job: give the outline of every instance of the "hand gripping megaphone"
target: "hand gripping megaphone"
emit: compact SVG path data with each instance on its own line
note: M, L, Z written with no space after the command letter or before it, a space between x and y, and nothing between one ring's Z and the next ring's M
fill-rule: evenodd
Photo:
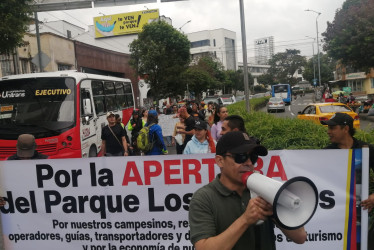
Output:
M273 205L273 217L279 226L286 229L296 229L301 227L307 223L312 217L316 211L318 199L318 192L316 186L310 179L301 176L293 178L283 183L272 179L261 174L253 172L248 172L242 175L243 184L247 186L250 191L255 193L271 204Z

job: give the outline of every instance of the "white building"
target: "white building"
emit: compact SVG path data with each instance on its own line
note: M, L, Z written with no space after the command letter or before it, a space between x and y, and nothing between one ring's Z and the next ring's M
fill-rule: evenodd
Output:
M209 55L213 55L215 57L220 60L225 69L236 70L237 68L236 33L232 31L226 29L220 28L222 29L208 30L200 31L186 34L188 38L191 43L191 47L190 51L191 55L193 61L197 61L201 57Z
M258 77L264 74L266 74L270 67L270 65L265 65L251 64L249 63L247 67L249 73L253 76L254 80L254 84L255 86L261 83L258 82ZM241 62L238 63L238 68L243 71L243 63Z
M269 63L269 61L272 57L274 54L274 38L275 37L272 36L268 37L262 38L254 40L255 54L255 64L265 65Z

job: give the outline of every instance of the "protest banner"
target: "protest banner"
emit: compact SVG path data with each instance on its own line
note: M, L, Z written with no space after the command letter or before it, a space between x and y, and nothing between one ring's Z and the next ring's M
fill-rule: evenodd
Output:
M213 153L193 155L146 156L140 157L108 157L81 159L55 159L0 162L1 181L0 185L1 195L6 199L8 204L0 209L2 218L5 249L23 250L28 249L53 249L57 250L76 249L104 249L108 250L121 249L150 249L185 250L194 249L189 240L188 208L193 192L214 179L219 170L215 162ZM361 164L361 150L336 150L284 150L280 151L270 151L268 156L258 159L256 170L269 177L282 182L297 176L306 176L317 185L319 196L318 206L314 217L305 226L309 239L302 245L297 245L289 241L279 230L275 230L277 249L355 249L356 239L356 226L354 186L355 165Z
M179 118L174 115L176 114L168 115L161 114L158 118L159 120L158 124L160 125L162 130L163 136L172 136L174 129L176 123L179 122Z

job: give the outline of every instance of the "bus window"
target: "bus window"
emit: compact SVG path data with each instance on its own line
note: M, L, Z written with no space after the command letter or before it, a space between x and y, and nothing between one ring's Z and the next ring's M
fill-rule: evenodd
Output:
M132 107L134 104L133 98L132 94L126 94L126 98L128 107Z
M104 90L102 81L92 81L92 88L94 104L96 112L97 115L104 114L105 112L105 105L104 94Z
M115 91L114 84L113 82L104 82L105 101L106 107L106 111L115 111L119 109L118 105L117 104Z
M125 83L125 91L126 99L127 107L132 107L134 104L133 98L132 94L131 83Z
M102 81L92 81L92 91L94 96L97 96L104 95L104 91Z
M129 107L126 105L126 101L124 93L124 86L122 82L116 82L114 83L115 87L116 97L117 104L120 109Z

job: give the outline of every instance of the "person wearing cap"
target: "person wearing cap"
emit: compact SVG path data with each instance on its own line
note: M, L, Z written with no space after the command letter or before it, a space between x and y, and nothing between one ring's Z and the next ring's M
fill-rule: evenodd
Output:
M135 154L139 154L139 149L138 151L136 144L137 142L137 138L141 129L145 126L146 122L141 118L139 114L139 110L134 109L132 113L132 119L130 119L129 124L128 122L127 128L130 132L131 130L131 144L133 148Z
M127 142L126 137L126 130L123 129L121 125L116 122L115 114L112 112L108 112L106 116L107 118L108 124L102 128L101 137L102 141L101 150L102 154L106 156L127 156L129 155Z
M17 153L7 158L9 159L6 160L17 160L38 159L44 159L48 158L48 156L40 153L36 150L37 145L35 141L35 137L33 135L29 134L21 134L18 138L16 147L17 149Z
M266 148L258 144L245 133L240 131L235 131L224 134L217 143L215 160L221 171L212 182L206 185L195 192L190 202L189 212L190 234L190 239L196 250L202 250L219 249L249 250L262 249L275 249L275 236L273 230L273 221L269 218L272 214L272 206L259 196L254 198L250 198L250 192L242 181L242 176L246 173L253 170L256 162L259 156L264 156L268 153ZM293 230L280 229L287 237L296 243L301 244L305 242L306 238L306 233L303 227ZM256 225L259 220L264 220L264 224Z
M157 155L168 154L168 151L166 147L165 143L163 139L162 129L160 125L158 125L158 114L156 110L150 110L149 109L147 122L145 126L149 127L149 141L154 144L153 145L151 150L147 152L146 151L146 155Z
M208 124L204 121L200 120L196 120L198 121L195 121L194 132L195 130L194 135L190 141L187 144L183 152L183 154L188 154L207 153L215 153L215 142L210 134L210 133L207 128L208 128Z
M374 146L370 144L363 141L359 140L354 137L355 131L353 124L354 120L351 116L345 113L335 113L329 120L325 121L321 121L321 124L329 126L327 133L331 143L324 149L351 149L367 147L369 148L369 166L374 172ZM368 209L370 212L374 207L374 193L369 195L369 198L361 202L362 209Z

